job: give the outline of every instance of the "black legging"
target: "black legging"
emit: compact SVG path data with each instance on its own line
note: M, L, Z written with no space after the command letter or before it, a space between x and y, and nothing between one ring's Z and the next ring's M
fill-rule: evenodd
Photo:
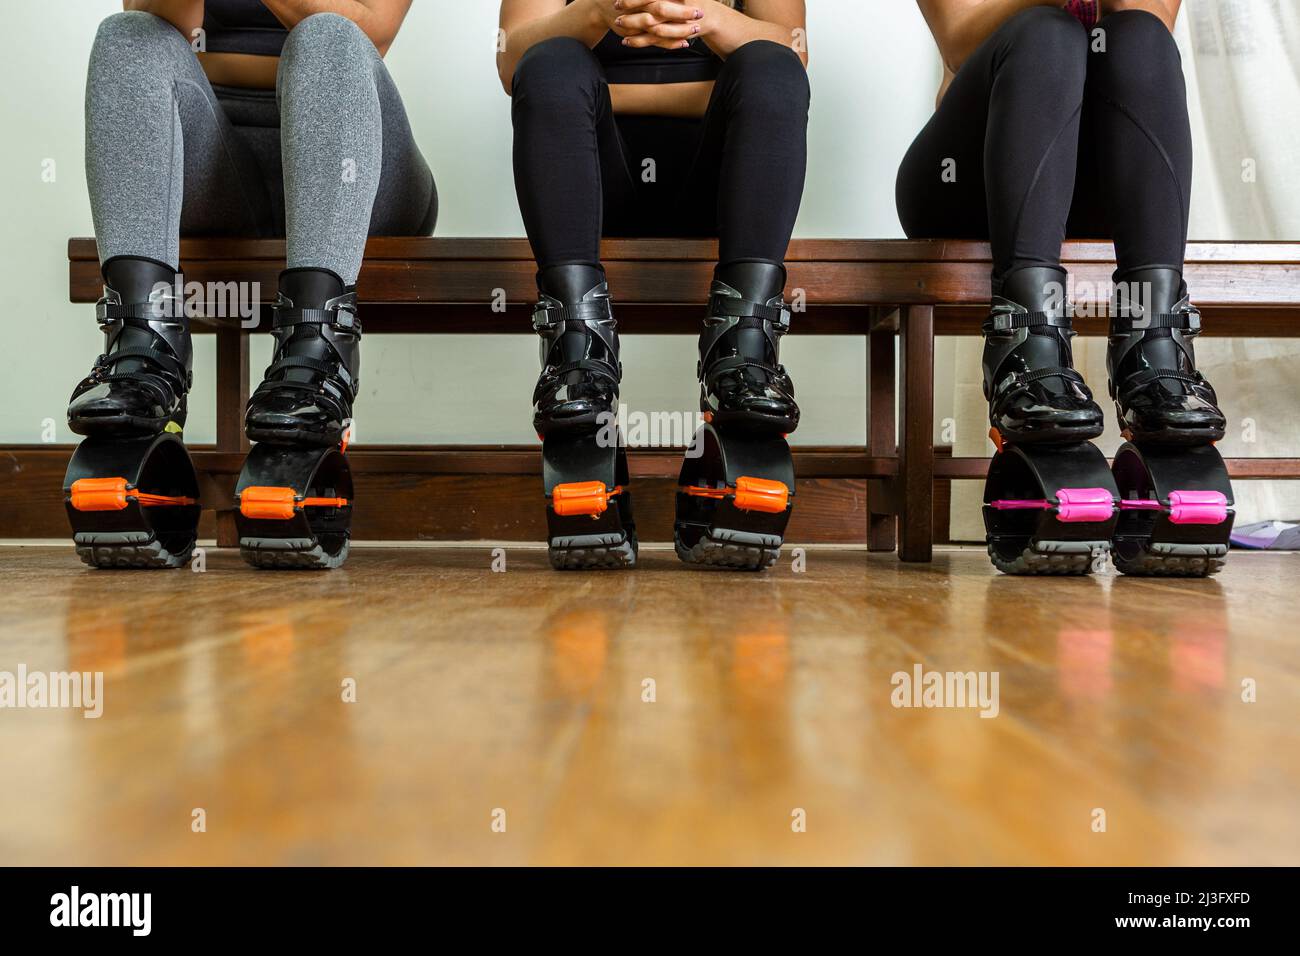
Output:
M1078 21L1059 8L1033 7L1009 19L962 64L936 112L905 155L898 174L895 202L908 237L988 239L992 244L994 291L1008 273L1026 266L1058 265L1064 238L1113 238L1120 270L1158 266L1182 269L1188 222L1192 152L1184 82L1177 45L1160 19L1144 11L1121 11L1099 21L1106 51L1090 50L1093 39ZM955 173L955 181L945 181L945 168Z
M604 72L595 54L576 38L553 38L532 46L523 56L513 78L514 169L517 194L526 229L540 268L573 263L598 264L600 235L719 236L721 263L752 258L783 262L800 203L806 169L806 133L809 90L806 72L793 50L767 40L747 43L726 59L718 75L706 115L702 120L614 115ZM646 176L646 159L654 160L653 177Z

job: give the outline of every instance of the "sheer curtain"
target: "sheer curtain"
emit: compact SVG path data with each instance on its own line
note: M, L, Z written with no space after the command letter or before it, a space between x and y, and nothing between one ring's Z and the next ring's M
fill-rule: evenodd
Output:
M1219 240L1300 240L1300 0L1185 0L1175 31L1186 77L1195 153L1190 238ZM1215 385L1230 427L1219 447L1226 457L1300 457L1300 339L1201 339L1197 344L1198 365ZM990 455L993 447L986 437L986 407L980 390L979 339L960 339L954 349L955 455ZM1240 481L1235 484L1239 525L1269 518L1300 518L1300 482ZM1076 361L1108 414L1107 431L1099 443L1109 455L1120 443L1106 391L1105 344L1101 339L1076 339ZM982 540L979 482L959 482L953 486L951 534L957 540Z

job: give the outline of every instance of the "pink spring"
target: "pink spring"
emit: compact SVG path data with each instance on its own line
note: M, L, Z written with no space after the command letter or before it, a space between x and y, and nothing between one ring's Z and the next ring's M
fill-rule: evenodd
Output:
M1213 525L1222 523L1227 518L1227 500L1223 492L1209 491L1176 490L1170 493L1168 511L1172 524L1198 524ZM1161 501L1151 499L1121 500L1120 507L1124 510L1166 510Z
M1110 519L1114 510L1114 503L1110 492L1103 488L1063 488L1056 491L1057 504L1047 500L1019 499L1002 499L989 502L990 506L998 510L1042 509L1057 508L1057 519L1063 522L1103 522Z

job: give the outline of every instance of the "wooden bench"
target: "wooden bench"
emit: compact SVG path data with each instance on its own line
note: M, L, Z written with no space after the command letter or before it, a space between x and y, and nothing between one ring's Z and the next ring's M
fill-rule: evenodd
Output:
M806 304L794 321L794 335L860 335L867 353L867 433L861 445L795 448L799 501L788 538L797 542L865 543L873 550L894 550L897 520L900 558L930 560L935 480L982 478L987 459L936 457L933 443L934 335L977 335L988 295L989 249L983 242L801 239L790 243L787 294ZM355 532L360 539L543 539L537 446L361 446L350 452L359 487ZM524 239L376 238L370 241L358 288L366 334L528 333L536 267ZM1300 243L1195 243L1189 245L1186 275L1211 335L1288 336L1300 334ZM716 255L716 242L706 240L606 240L602 250L622 332L696 334ZM215 446L194 447L208 501L229 501L243 453L242 412L250 384L248 333L232 323L196 322L193 329L217 334L217 430ZM283 261L282 241L192 238L182 242L182 266L187 282L257 281L270 299ZM0 505L0 524L11 535L63 534L57 487L69 446L10 446L0 451L22 467L9 469L9 482L22 484L40 506L23 515ZM643 540L669 540L678 450L654 449L631 454ZM1084 295L1078 304L1095 307L1085 290L1106 290L1114 264L1108 242L1070 242L1062 258ZM74 239L69 242L70 298L87 304L100 296L101 284L93 239ZM1234 478L1300 478L1300 459L1234 459L1228 463ZM233 520L222 511L214 530L221 544L234 544ZM1083 334L1105 334L1104 317L1078 321ZM817 371L793 369L797 384ZM269 309L258 327L269 327Z

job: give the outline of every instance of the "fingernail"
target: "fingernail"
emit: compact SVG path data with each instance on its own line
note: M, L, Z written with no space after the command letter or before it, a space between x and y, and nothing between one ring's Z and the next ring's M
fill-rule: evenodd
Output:
M616 18L615 24L620 27L623 25L623 18L624 17L620 16Z
M700 30L700 26L697 24L693 26L693 33L698 34Z
M694 18L699 19L703 18L704 14L702 10L697 8L694 12ZM621 0L618 1L621 3Z

